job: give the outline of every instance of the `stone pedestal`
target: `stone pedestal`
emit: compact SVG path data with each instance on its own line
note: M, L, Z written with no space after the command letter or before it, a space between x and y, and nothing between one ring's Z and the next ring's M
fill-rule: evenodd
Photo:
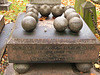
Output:
M55 6L56 5L60 5L61 4L61 0L30 0L30 4L27 4L26 7L27 9L27 6L31 5L35 5L39 8L41 5L46 4L50 6L51 7Z
M4 15L0 15L0 34L5 24L4 19Z
M4 4L8 2L8 0L0 0L0 4Z
M8 3L1 3L0 6L0 10L4 10L8 11L11 4L11 2L6 2Z
M12 28L13 30L14 23L12 23L5 25L5 26L0 34L0 62L1 60L1 59L5 51L6 47L6 42L7 42L9 38L11 33L12 33ZM1 24L0 23L0 25L1 25Z
M39 5L44 4L52 4L50 5L55 4L53 5L57 4L61 4L61 0L30 0L30 4L35 4Z

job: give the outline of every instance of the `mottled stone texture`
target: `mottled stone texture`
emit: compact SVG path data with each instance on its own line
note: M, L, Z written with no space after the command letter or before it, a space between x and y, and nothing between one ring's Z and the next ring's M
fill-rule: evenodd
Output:
M30 3L33 4L61 4L61 0L30 0Z
M74 5L76 12L80 13L78 12L80 12L80 8L81 4L85 2L87 0L75 0L75 7Z
M8 0L0 0L0 4L3 4L8 2Z
M96 9L95 5L94 5L90 2L88 1L86 2L81 5L80 14L89 27L92 31L93 33L97 33L95 31L95 26L94 28L93 22L91 16L91 12L90 14L89 9L91 9L93 11L94 15L95 22L97 22L97 20Z
M4 10L8 11L11 4L11 2L6 2L8 3L0 3L0 10Z
M0 34L4 26L4 16L2 15L0 15Z

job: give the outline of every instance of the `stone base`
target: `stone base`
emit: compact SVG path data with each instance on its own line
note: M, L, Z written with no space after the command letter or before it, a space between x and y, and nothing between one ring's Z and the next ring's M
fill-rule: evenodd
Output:
M4 74L5 75L90 75L90 73L81 73L75 69L75 67L71 64L32 64L32 65L30 69L27 73L23 74L18 74L18 73L14 71L13 66L13 64L9 64L9 65L6 70ZM91 69L91 73L95 73L96 75L100 75L100 73L97 72L93 69Z
M9 2L5 4L0 4L0 10L4 10L9 11L9 8L12 3L10 2Z
M0 15L0 34L3 29L5 25L4 20L4 15Z
M6 43L9 38L13 28L14 24L15 23L9 23L11 24L7 24L3 29L0 35L0 62L1 60L1 59L4 53L6 47Z

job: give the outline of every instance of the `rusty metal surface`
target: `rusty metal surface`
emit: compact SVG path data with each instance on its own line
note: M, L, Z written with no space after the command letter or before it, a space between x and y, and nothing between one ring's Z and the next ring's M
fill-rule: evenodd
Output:
M22 29L21 25L21 21L24 17L25 13L19 15L16 22L16 28L13 33L12 38L7 45L8 51L8 53L9 61L13 63L69 63L88 62L92 62L97 61L98 57L99 49L100 47L99 42L91 31L81 17L83 24L84 24L82 29L79 33L75 33L71 32L68 28L65 32L56 32L56 31L53 26L53 22L52 15L50 16L48 20L44 21L39 21L35 30L31 33L26 32ZM47 32L44 32L44 29L47 28Z
M7 24L4 28L1 34L0 35L0 60L1 62L1 58L5 50L7 40L8 40L13 27L14 23L10 23L12 24Z

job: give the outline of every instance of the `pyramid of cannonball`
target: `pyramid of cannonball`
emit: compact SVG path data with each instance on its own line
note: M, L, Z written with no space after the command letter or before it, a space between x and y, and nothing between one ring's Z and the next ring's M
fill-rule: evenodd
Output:
M38 15L38 11L34 8L31 8L27 9L27 14L29 12L33 12Z
M54 17L58 17L62 15L64 10L60 5L57 5L53 7L52 10L52 14Z
M66 18L62 17L57 17L54 21L53 23L54 27L57 31L63 31L67 28L68 24L68 22Z
M28 5L27 9L32 8L36 9L37 11L38 9L38 7L37 6L32 4L33 5Z
M51 7L48 5L42 5L39 10L40 14L43 16L48 17L48 16L51 12Z
M69 15L65 18L69 21L71 18L76 17L80 18L79 14L75 12L73 12L69 14Z
M21 23L22 23L22 26L25 31L30 32L28 31L33 31L36 27L36 22L35 18L34 18L30 16L26 16L28 17L24 17L24 18Z
M67 9L71 8L74 9L74 7L69 5L65 7L64 8L64 13Z
M75 12L75 9L71 8L67 9L64 13L64 17L67 18L67 17L70 13Z
M28 16L32 16L34 19L35 17L35 19L38 23L38 17L35 13L31 12L27 12L29 13L26 13L25 17Z
M82 29L83 25L83 23L81 19L77 17L73 17L73 18L69 20L69 26L70 30L74 32L78 32Z

